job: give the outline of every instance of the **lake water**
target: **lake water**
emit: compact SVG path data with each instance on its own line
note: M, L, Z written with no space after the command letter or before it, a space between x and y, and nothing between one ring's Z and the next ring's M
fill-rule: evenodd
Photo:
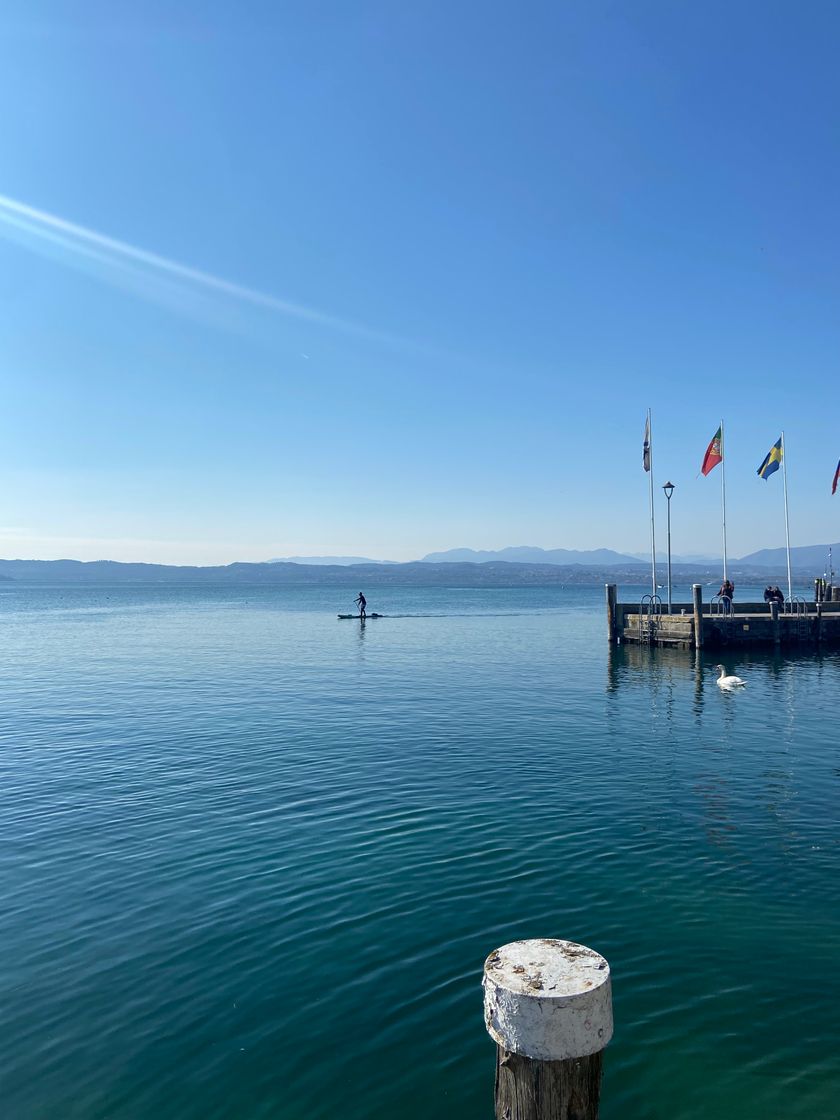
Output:
M603 1120L800 1120L835 1117L840 1097L837 1045L840 998L840 757L836 712L840 657L729 656L726 665L749 681L745 691L721 695L708 659L680 651L608 650L602 588L386 590L369 596L369 609L396 616L366 623L335 620L354 597L348 590L4 585L0 591L0 947L0 1109L12 1120L258 1120L483 1118L492 1114L494 1046L484 1031L480 982L484 956L509 939L546 936L582 941L606 955L613 969L616 1034L604 1057Z

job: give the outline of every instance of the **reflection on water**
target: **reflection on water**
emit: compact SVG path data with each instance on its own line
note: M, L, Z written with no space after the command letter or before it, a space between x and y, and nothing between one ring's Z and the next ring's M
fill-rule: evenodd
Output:
M776 851L799 856L808 833L802 831L802 770L805 754L820 747L811 735L816 727L824 725L822 747L832 755L835 748L824 724L826 698L840 686L840 657L810 652L784 658L777 652L739 651L737 656L714 652L673 650L628 644L608 647L606 695L617 720L626 718L627 709L620 698L629 690L648 713L637 717L642 725L652 726L657 719L669 725L665 737L675 736L683 748L699 752L691 788L695 798L694 808L711 844L728 849L738 865L748 866L753 860L739 844L744 838L744 810L753 809L764 817L765 841L772 836ZM715 665L720 662L747 681L746 688L732 691L717 688ZM692 684L692 715L696 734L687 732L687 684ZM809 823L820 833L827 823L818 816ZM661 773L668 773L668 763L660 759ZM816 788L810 796L820 798Z
M652 696L667 695L666 716L672 716L675 690L682 696L686 683L693 683L693 710L698 726L702 719L703 701L711 664L703 658L702 652L629 644L607 645L607 676L606 691L620 703L619 692L628 687L640 688Z

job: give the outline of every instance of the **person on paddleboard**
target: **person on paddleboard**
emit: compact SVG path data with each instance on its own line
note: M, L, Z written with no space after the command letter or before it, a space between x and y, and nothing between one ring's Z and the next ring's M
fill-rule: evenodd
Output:
M366 600L364 595L360 590L358 597L354 601L354 603L358 604L361 619L366 617Z

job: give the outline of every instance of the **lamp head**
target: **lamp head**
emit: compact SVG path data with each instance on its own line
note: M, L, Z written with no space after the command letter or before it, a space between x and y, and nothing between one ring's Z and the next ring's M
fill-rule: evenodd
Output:
M668 481L663 485L663 489L666 497L670 502L675 486L672 482Z

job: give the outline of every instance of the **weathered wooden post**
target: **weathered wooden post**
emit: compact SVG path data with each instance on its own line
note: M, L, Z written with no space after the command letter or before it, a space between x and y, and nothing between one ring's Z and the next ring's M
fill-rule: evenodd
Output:
M694 619L695 641L695 649L703 649L702 605L702 585L694 583L692 587L693 611Z
M774 647L778 648L780 645L780 634L779 605L778 601L773 599L770 604L772 631Z
M495 1120L597 1120L602 1068L602 1052L613 1035L610 968L606 960L591 948L572 942L550 938L511 942L488 956L484 968L484 1003L486 1028L497 1044L495 1092Z
M610 644L616 644L617 638L616 615L617 587L615 584L606 584L606 594L608 629L608 639Z

